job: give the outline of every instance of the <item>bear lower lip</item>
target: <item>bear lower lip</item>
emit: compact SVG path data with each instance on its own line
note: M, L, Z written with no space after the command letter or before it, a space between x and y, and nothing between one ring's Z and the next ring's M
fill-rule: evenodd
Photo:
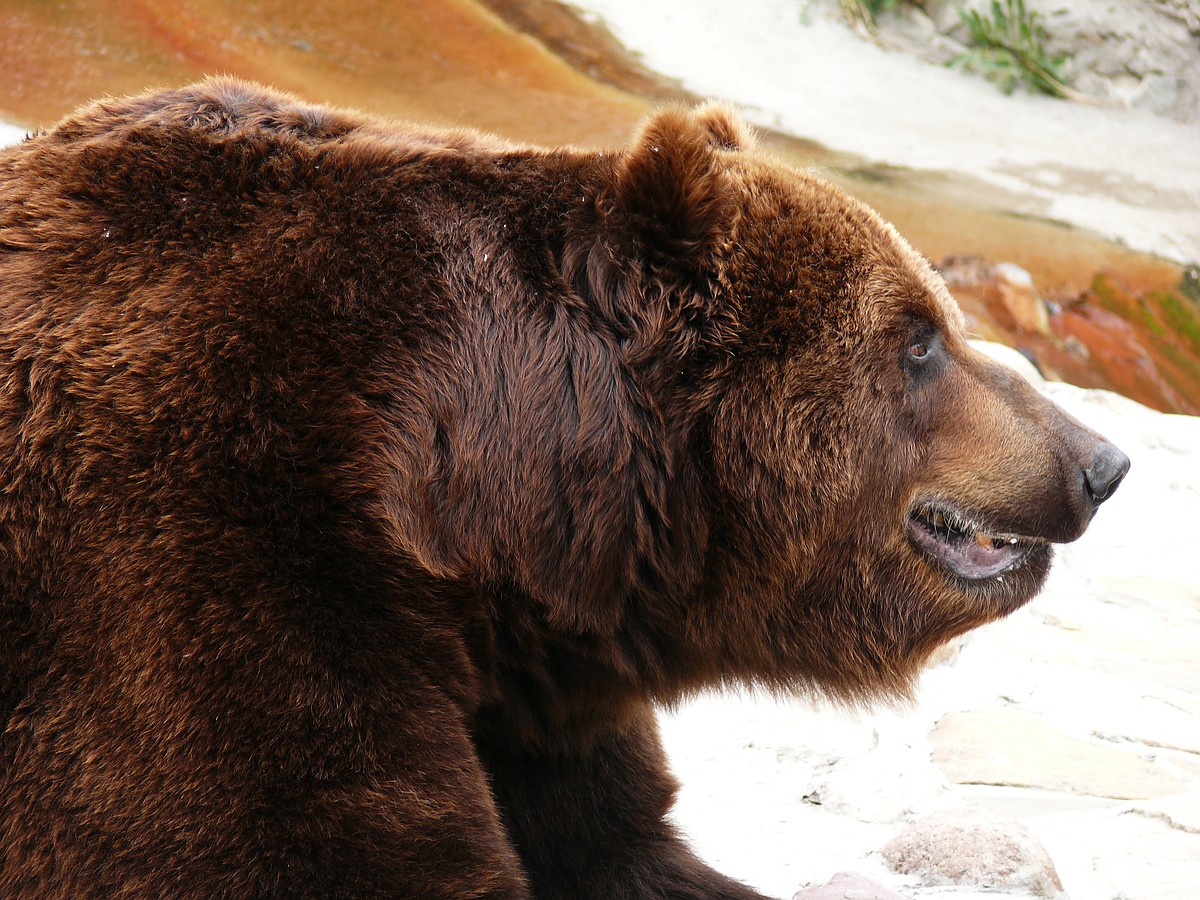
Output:
M999 577L1021 565L1029 556L1036 542L1019 536L993 534L983 530L960 513L941 507L924 506L916 508L910 515L908 525L909 539L925 554L965 580L976 581Z

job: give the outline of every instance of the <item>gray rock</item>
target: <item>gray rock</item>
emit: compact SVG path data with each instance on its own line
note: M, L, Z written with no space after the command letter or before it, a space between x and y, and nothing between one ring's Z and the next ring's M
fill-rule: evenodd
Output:
M1062 892L1062 884L1052 861L1040 843L1018 822L977 807L933 813L910 825L882 849L882 855L892 870L898 873L919 878L923 886L932 887L948 885L977 887L989 890L1024 891L1039 897L1054 898Z
M949 34L957 29L963 31L962 24L958 3L953 0L926 0L925 11L931 18L936 28L943 34Z
M1200 0L1026 0L1027 8L1038 15L1047 33L1047 53L1065 58L1065 77L1077 91L1102 103L1138 108L1184 121L1200 121L1200 81L1196 77L1200 63ZM926 0L919 10L912 6L881 21L881 36L928 62L941 64L965 49L970 37L958 14L962 6L990 15L991 0Z
M1147 75L1141 82L1139 89L1132 102L1134 106L1156 114L1170 114L1179 104L1180 96L1185 85L1182 79L1172 75Z
M1184 23L1193 34L1200 34L1200 0L1151 0L1152 4L1164 13Z

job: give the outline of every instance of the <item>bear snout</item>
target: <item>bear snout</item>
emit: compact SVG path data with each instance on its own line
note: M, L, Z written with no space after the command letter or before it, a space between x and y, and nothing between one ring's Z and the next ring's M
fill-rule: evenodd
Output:
M1083 535L1100 506L1113 495L1131 467L1130 459L1116 445L1072 416L1006 366L977 354L962 356L961 364L969 385L952 393L975 413L961 435L955 437L964 446L993 449L995 455L985 452L975 465L985 471L994 467L1017 480L1003 493L1024 499L995 513L1011 532L1053 543L1069 543ZM960 500L983 511L988 508L987 500L969 492ZM953 456L949 471L964 461Z
M1131 461L1122 451L1110 442L1102 440L1095 445L1091 464L1083 470L1083 486L1093 507L1093 514L1098 507L1114 493L1129 470Z

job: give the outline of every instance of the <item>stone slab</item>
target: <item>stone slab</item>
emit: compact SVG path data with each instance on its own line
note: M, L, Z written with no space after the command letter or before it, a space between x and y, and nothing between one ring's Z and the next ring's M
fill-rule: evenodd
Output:
M952 781L963 784L1010 785L1121 799L1142 799L1187 792L1187 786L1151 761L1132 751L1098 741L1070 737L1027 713L1011 708L991 710L947 713L936 725L931 735L934 761Z

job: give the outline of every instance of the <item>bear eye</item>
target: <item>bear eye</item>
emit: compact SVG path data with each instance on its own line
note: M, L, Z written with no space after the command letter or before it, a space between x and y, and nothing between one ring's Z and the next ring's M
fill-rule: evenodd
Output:
M917 386L937 374L943 367L944 356L940 337L935 327L928 323L916 323L909 335L901 360L902 367L911 379L910 384Z
M918 362L927 359L931 352L929 343L922 340L918 340L909 345L907 352L910 360Z

